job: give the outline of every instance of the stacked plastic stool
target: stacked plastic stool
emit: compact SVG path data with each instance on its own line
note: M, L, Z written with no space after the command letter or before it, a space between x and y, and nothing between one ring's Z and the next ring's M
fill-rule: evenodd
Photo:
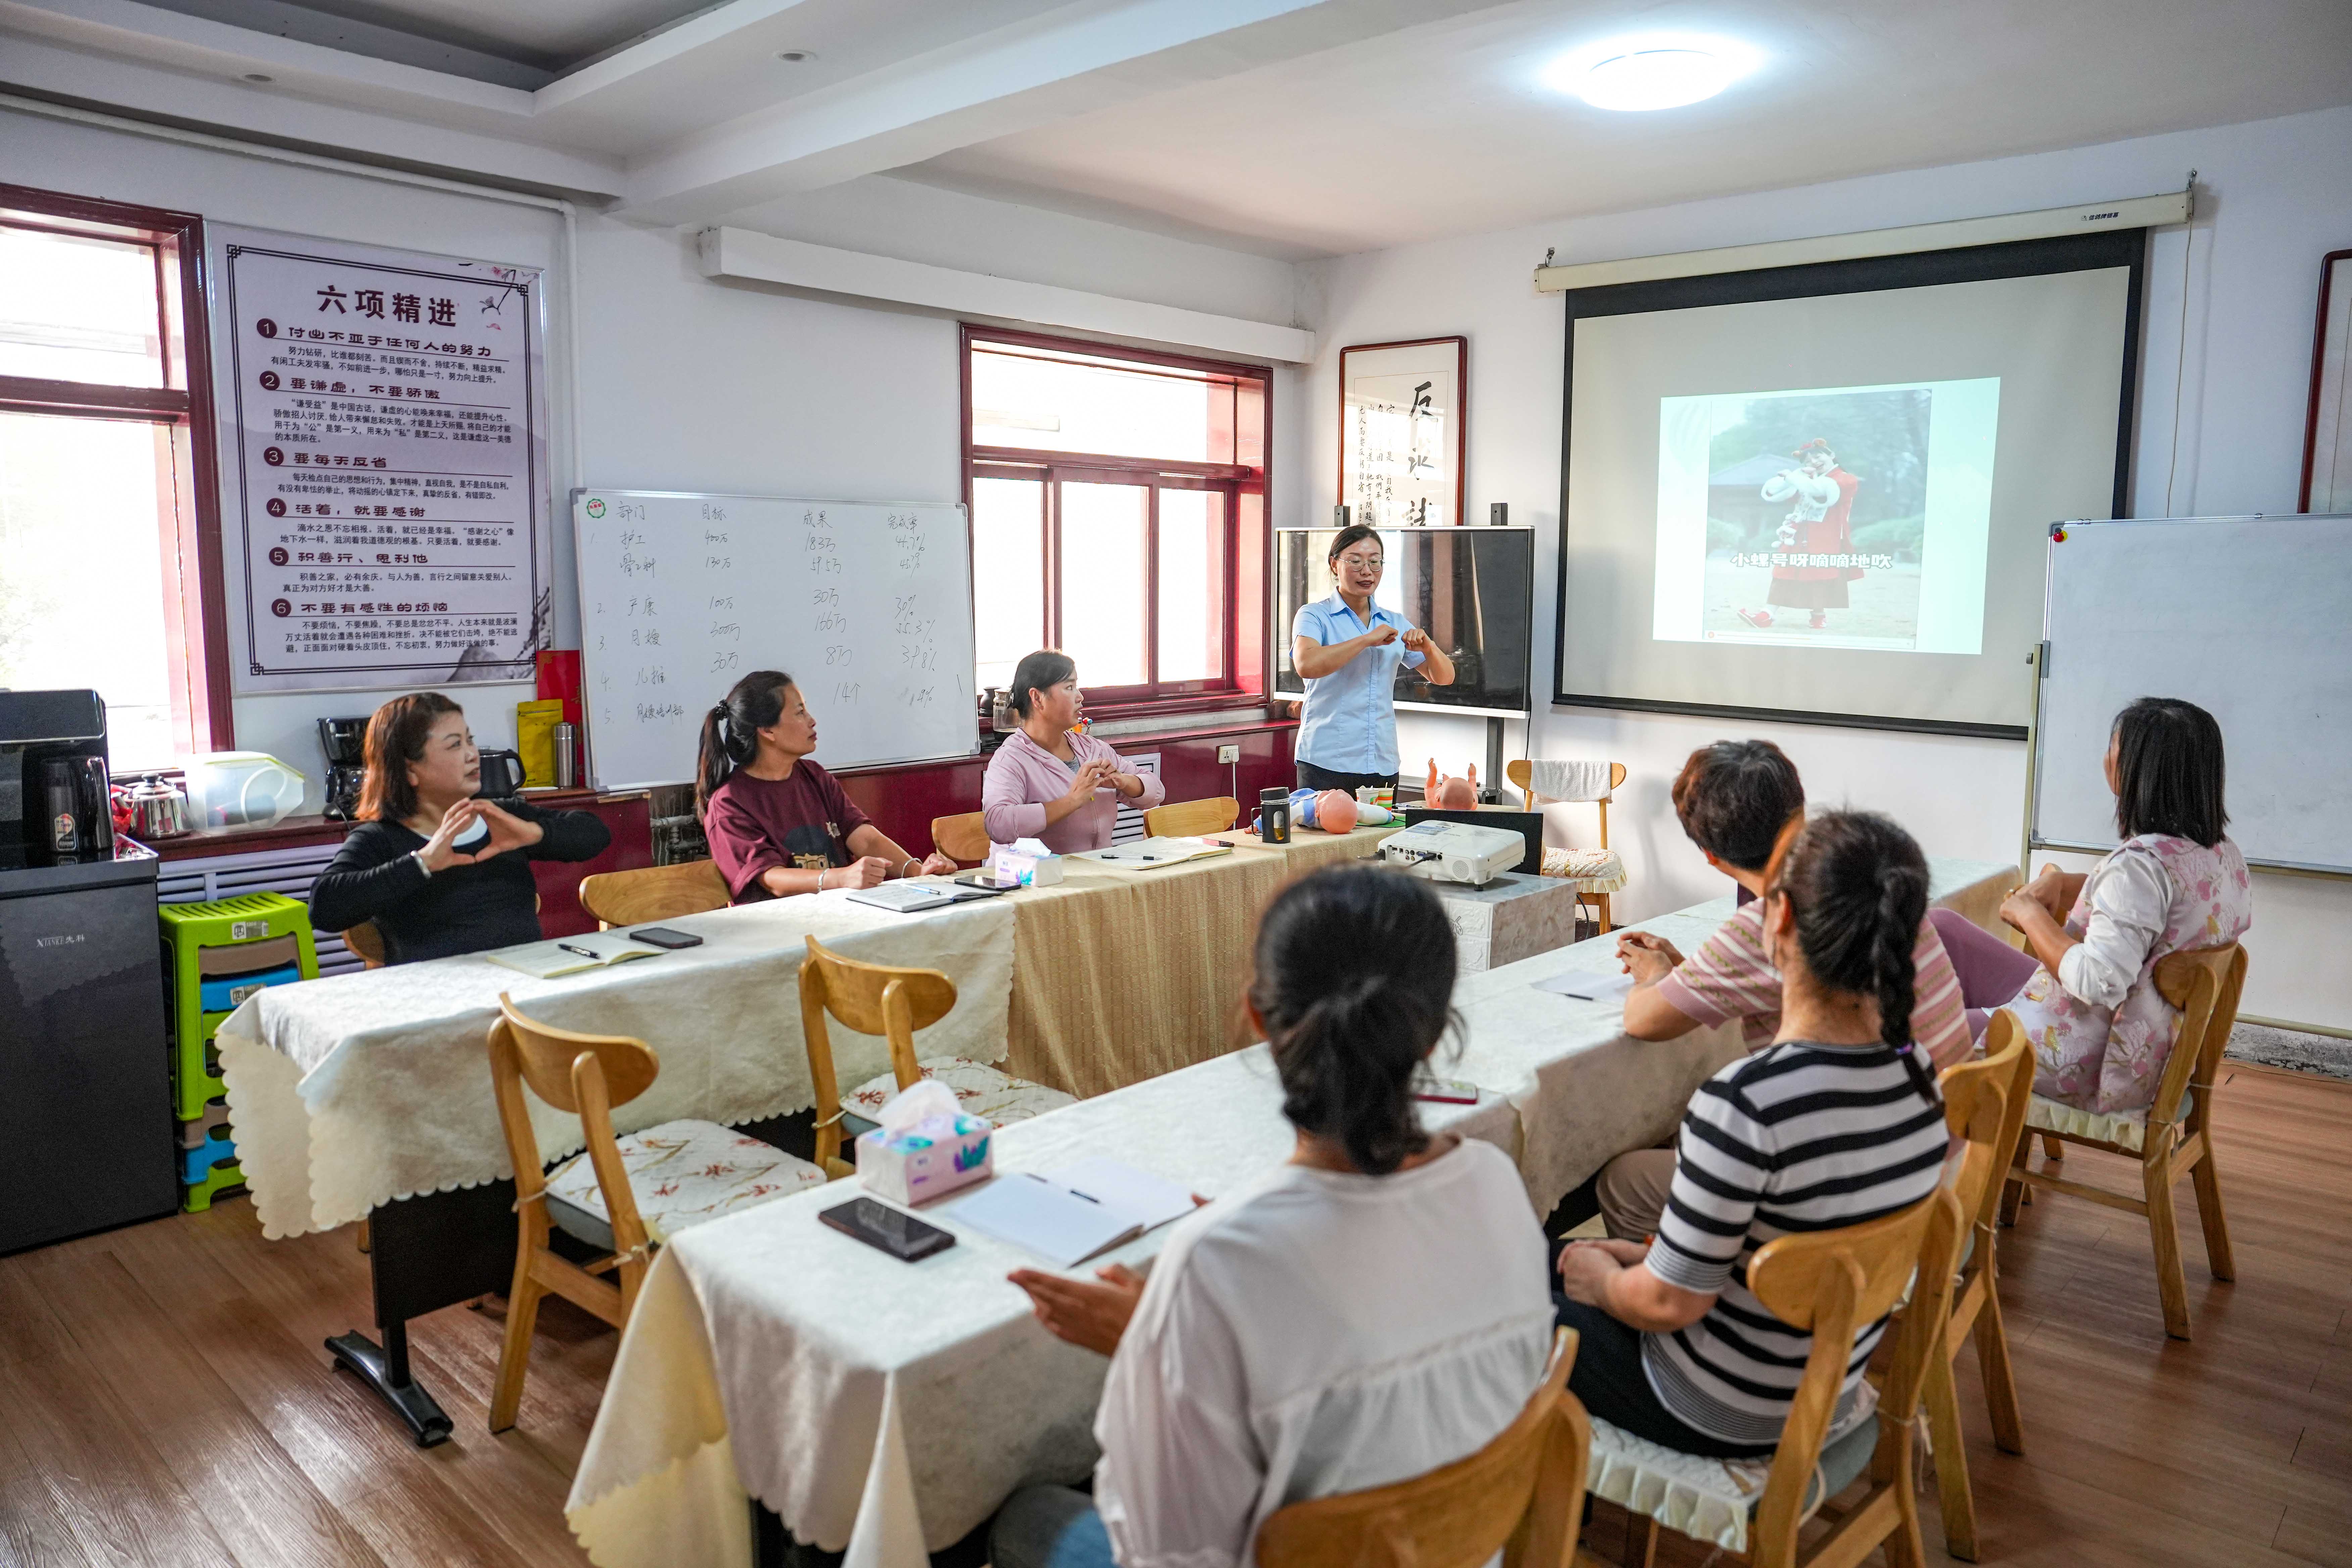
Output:
M216 1194L243 1184L215 1037L221 1024L251 995L268 986L318 977L318 963L308 910L302 903L275 893L251 893L209 902L163 905L159 910L172 981L169 992L174 1116L178 1121L184 1211L207 1210Z

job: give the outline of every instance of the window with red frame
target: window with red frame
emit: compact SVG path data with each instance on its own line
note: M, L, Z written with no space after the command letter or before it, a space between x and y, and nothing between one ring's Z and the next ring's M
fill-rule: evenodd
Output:
M199 217L0 184L0 688L96 688L107 704L112 771L170 768L184 755L229 744L229 706L218 592L218 531L209 516L213 455L201 283L202 226Z
M1006 687L1020 658L1039 647L1058 647L1074 658L1091 709L1202 705L1263 690L1265 562L1271 380L1267 370L969 327L964 330L967 482L971 521L977 685Z

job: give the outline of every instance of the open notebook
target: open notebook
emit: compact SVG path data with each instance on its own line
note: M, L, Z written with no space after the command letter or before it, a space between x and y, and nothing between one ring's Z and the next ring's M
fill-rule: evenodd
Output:
M554 978L631 961L662 956L662 950L631 941L624 931L581 934L488 952L481 955L489 961L537 978Z
M1077 852L1074 857L1124 868L1152 868L1231 854L1232 846L1203 838L1156 837L1099 849Z
M1072 1267L1192 1211L1195 1205L1184 1188L1115 1161L1097 1157L1049 1175L1021 1172L1000 1174L946 1210L945 1217L1033 1253L1059 1267Z

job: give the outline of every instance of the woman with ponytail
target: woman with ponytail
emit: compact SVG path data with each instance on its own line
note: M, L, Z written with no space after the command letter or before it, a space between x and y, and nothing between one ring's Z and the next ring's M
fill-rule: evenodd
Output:
M1775 1447L1811 1348L1811 1336L1785 1327L1745 1287L1748 1261L1778 1236L1864 1224L1924 1199L1938 1182L1948 1140L1933 1067L1913 1040L1916 936L1927 905L1927 868L1916 843L1887 817L1839 811L1785 827L1764 879L1763 930L1783 988L1776 1042L1724 1068L1701 1087L1687 1109L1670 1194L1654 1240L1570 1242L1558 1258L1559 1321L1583 1336L1570 1385L1593 1415L1670 1449L1716 1458L1763 1458ZM1885 1324L1881 1319L1859 1337L1832 1428L1833 1437L1864 1412L1858 1396L1864 1373Z
M866 889L895 877L952 874L956 863L937 852L918 861L875 826L830 774L812 759L817 744L817 726L796 683L781 671L755 671L742 678L703 718L695 797L713 858L736 905L832 888Z
M1543 1282L1543 1240L1513 1160L1491 1145L1423 1130L1412 1087L1448 1028L1455 962L1453 932L1428 883L1358 863L1313 873L1279 893L1260 921L1248 1006L1269 1043L1296 1147L1289 1162L1179 1223L1145 1282L1123 1268L1104 1269L1100 1284L1026 1269L1014 1274L1049 1332L1112 1358L1094 1432L1102 1450L1091 1499L1066 1487L1031 1487L1007 1501L991 1532L995 1568L1088 1568L1181 1563L1247 1568L1263 1520L1285 1503L1389 1484L1466 1458L1507 1427L1541 1376L1553 1321Z

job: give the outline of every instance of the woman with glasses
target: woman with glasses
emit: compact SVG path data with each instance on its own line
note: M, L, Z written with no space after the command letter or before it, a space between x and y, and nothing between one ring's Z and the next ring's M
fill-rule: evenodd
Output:
M1396 785L1399 769L1393 693L1398 668L1415 669L1433 685L1450 685L1455 677L1453 662L1433 639L1398 613L1372 603L1385 566L1381 536L1370 527L1352 524L1338 532L1326 557L1338 586L1332 596L1301 606L1293 624L1293 663L1306 688L1296 750L1298 786L1318 791Z

